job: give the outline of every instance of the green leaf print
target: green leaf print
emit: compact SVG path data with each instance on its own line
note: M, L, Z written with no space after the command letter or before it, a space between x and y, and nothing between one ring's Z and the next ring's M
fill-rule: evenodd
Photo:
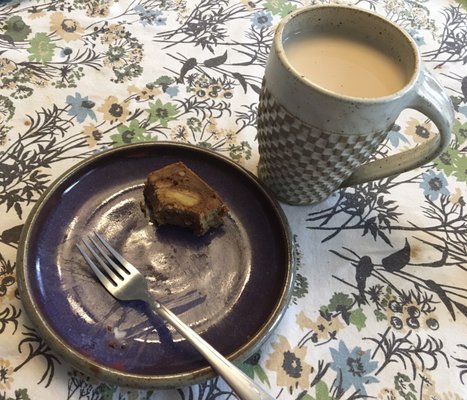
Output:
M459 151L453 148L447 148L439 157L436 161L436 165L439 169L443 170L446 175L449 176L453 175L457 168L457 164L459 160L460 156Z
M460 181L467 182L467 157L463 155L459 154L459 156L456 165L457 163L457 168L455 172L452 174Z
M308 292L308 281L306 277L298 273L297 272L292 295L292 296L294 300L296 300L305 297Z
M316 400L331 400L332 398L329 393L329 389L324 381L320 381L316 384L315 388Z
M251 158L251 148L250 144L246 141L242 141L239 145L230 145L229 148L229 154L232 159L236 161L238 161L244 156L247 160Z
M177 114L177 108L171 102L163 104L161 100L159 99L154 102L149 104L149 109L145 110L149 113L149 122L155 122L159 121L159 122L163 127L167 127L169 121L174 120Z
M21 41L26 39L31 32L30 26L26 24L20 16L14 16L9 18L6 22L5 36L9 37L14 41Z
M14 393L14 397L6 397L6 395L4 393L3 396L0 392L0 400L30 400L30 398L28 394L28 390L26 389L16 389Z
M467 140L467 122L461 123L457 118L454 122L452 131L459 145L463 145Z
M330 301L328 308L329 311L340 311L343 309L347 309L351 308L353 304L353 300L352 299L349 295L340 292L338 293L334 293L334 294Z
M238 366L247 376L253 379L254 375L254 365L249 363L250 362L245 362Z
M377 321L380 321L387 320L387 317L385 313L384 313L380 310L376 309L375 311L374 309L374 314L376 318Z
M363 312L360 308L357 308L350 313L350 317L349 322L353 325L360 331L364 328L365 328L366 324L365 323L367 318Z
M265 372L262 367L259 364L254 367L254 372L261 382L270 386L269 380Z
M298 6L294 4L292 4L285 0L268 0L265 4L265 9L269 10L272 14L277 15L281 16L279 17L284 17L290 13L298 8Z
M464 9L467 10L467 0L455 0L460 4L461 4Z
M256 353L239 365L239 368L248 376L252 379L256 377L264 384L270 386L269 380L265 372L259 363L261 357L261 353Z
M164 76L160 76L154 83L156 86L160 86L164 92L165 92L168 87L173 83L176 81L172 78L166 75L162 75Z
M101 395L101 399L104 400L112 400L117 388L113 386L106 384L102 383L104 384L100 384L97 388L98 393Z
M395 388L401 397L405 400L417 400L416 389L411 379L405 374L398 373L394 378Z
M55 44L51 42L46 33L42 32L38 32L31 41L28 50L30 54L29 59L31 61L37 61L45 63L46 62L51 61L55 47Z
M467 140L467 122L462 124L459 120L455 120L453 127L453 132L455 139L454 145L445 150L435 161L436 167L444 172L448 176L454 176L461 182L467 182L467 176L466 172L467 164L467 157L463 154L459 148L462 148Z
M118 133L111 135L111 139L113 140L115 146L119 146L124 144L135 143L146 141L154 139L150 134L145 134L145 129L141 127L139 122L136 118L130 122L129 125L122 124L116 128Z

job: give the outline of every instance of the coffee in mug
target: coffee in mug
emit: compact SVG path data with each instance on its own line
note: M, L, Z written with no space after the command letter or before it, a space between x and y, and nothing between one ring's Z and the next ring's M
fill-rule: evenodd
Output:
M362 39L346 36L330 31L323 30L318 32L299 33L287 39L284 43L285 55L290 63L302 77L324 88L343 95L366 98L387 96L399 91L409 82L410 76L405 68L395 61L392 56L376 45Z
M357 8L334 5L322 5L300 9L288 15L278 25L265 72L258 110L258 145L260 157L258 168L259 178L275 193L279 200L292 204L313 204L324 200L339 188L398 174L418 167L438 156L449 143L452 123L454 117L452 103L442 87L422 65L417 46L408 34L391 22L373 13ZM369 161L404 108L412 108L423 113L435 123L439 130L439 135L409 150L373 161Z

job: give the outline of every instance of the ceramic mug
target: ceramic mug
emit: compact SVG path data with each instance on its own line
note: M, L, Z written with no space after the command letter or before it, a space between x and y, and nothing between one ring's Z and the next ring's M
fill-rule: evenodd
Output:
M258 166L258 176L276 195L278 199L290 204L315 204L329 197L336 189L398 174L418 167L437 157L449 143L454 113L451 101L441 86L422 65L417 46L410 36L391 22L375 14L360 9L334 5L325 5L303 8L291 13L280 22L277 28L264 76L258 111L258 142L260 158ZM375 42L401 65L408 77L405 86L393 93L380 97L357 97L341 94L318 85L304 77L288 60L284 47L285 41L304 32L318 32L321 27L345 35L357 34ZM369 161L402 111L407 108L418 110L432 120L440 132L419 146L377 160Z

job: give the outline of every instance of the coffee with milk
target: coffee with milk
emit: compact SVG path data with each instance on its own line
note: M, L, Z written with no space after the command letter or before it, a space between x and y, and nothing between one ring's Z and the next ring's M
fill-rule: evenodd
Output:
M391 95L404 87L410 78L406 68L396 61L394 57L389 52L377 45L361 38L344 35L334 32L320 31L316 32L302 32L287 38L284 44L285 54L291 65L306 79L324 88L343 95L356 97L371 98Z

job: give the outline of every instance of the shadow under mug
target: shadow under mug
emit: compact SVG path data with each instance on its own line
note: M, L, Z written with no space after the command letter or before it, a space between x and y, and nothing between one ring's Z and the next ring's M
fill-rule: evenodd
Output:
M450 99L441 86L422 65L417 46L410 36L391 22L375 14L361 9L335 5L322 5L303 8L291 13L280 22L277 28L265 72L258 111L258 142L260 158L258 168L258 176L275 194L278 199L289 204L314 204L326 199L337 189L398 174L418 167L437 157L449 145L454 112ZM284 43L288 38L303 32L312 32L321 28L345 35L356 35L377 43L382 50L394 56L394 61L402 65L409 77L404 87L390 95L375 98L353 97L337 93L320 86L303 77L288 60L284 48ZM376 160L369 161L402 111L407 108L411 108L421 112L433 121L439 130L439 134L411 149Z

